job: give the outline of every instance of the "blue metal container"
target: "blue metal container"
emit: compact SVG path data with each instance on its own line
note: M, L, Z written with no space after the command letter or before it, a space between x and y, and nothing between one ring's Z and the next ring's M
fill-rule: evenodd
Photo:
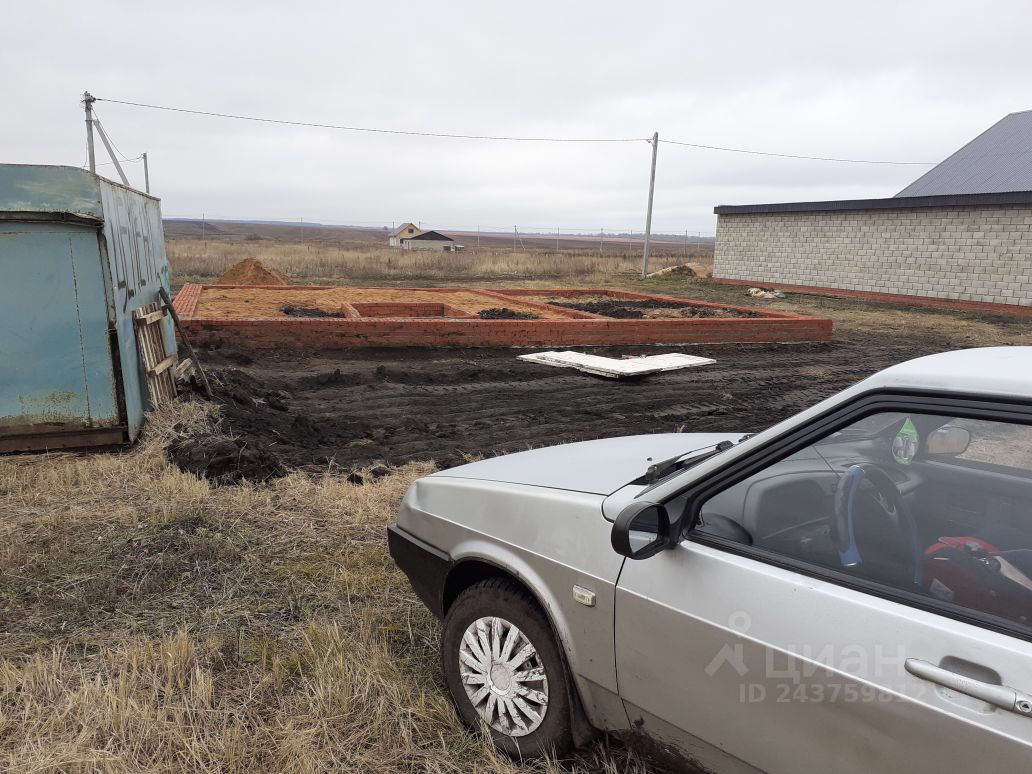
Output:
M148 405L147 380L137 349L132 311L159 299L158 288L170 289L159 200L74 167L19 165L0 165L0 451L38 450L128 443L137 437ZM175 353L175 338L170 318L161 321L167 352Z

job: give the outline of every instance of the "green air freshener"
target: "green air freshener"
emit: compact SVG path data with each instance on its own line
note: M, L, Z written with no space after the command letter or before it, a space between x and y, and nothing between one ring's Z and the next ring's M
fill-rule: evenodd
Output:
M909 417L908 417L894 438L892 444L892 455L896 462L902 465L909 465L916 455L919 447L918 433L916 428Z

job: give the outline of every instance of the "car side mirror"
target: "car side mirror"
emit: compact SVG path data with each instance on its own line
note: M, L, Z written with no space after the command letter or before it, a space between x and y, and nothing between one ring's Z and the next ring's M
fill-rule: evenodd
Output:
M931 455L942 455L953 456L961 454L966 451L971 441L971 435L968 430L955 426L945 425L930 433L927 440L927 453Z
M636 502L626 507L618 516L613 526L611 534L611 543L616 552L630 559L646 559L668 546L671 528L668 512L663 505L650 502Z

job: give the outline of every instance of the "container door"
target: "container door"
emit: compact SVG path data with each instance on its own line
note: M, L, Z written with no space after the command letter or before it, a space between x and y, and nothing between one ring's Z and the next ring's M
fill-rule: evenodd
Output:
M0 438L24 434L59 434L114 427L121 424L116 397L105 292L95 231L89 228L44 224L5 224L0 227L0 349ZM56 439L24 448L54 448L65 445Z

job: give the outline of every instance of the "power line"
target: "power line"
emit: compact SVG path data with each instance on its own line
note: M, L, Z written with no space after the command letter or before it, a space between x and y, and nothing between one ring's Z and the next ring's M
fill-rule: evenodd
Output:
M675 145L710 150L784 158L845 163L864 164L897 165L914 165L931 166L938 162L921 162L899 161L855 159L787 154L708 145L664 139L660 139L660 142Z
M337 125L266 118L181 108L102 98L96 98L100 101L159 110L205 116L293 126L383 134L477 140L532 142L606 143L633 142L645 142L647 138L574 138L503 136L443 133Z
M651 138L575 138L504 136L447 133L362 127L276 119L174 107L106 98L96 98L96 100L136 107L195 115L282 125L382 134L475 140L531 142L590 143L651 142ZM860 164L931 166L938 162L923 162L857 159L790 154L711 145L674 140L660 139L662 143L699 149L791 159Z
M130 158L125 158L123 157L122 161L126 163L131 163L140 162L142 159L142 154L141 156ZM94 166L109 166L114 164L114 162L96 162ZM83 169L86 169L88 166L88 161L81 165Z
M104 132L107 136L110 143L115 150L122 158L122 160L128 162L130 160L120 149L114 141L107 129L105 128ZM99 113L94 109L94 114L98 123L99 123ZM143 158L142 157L135 157L137 158Z

